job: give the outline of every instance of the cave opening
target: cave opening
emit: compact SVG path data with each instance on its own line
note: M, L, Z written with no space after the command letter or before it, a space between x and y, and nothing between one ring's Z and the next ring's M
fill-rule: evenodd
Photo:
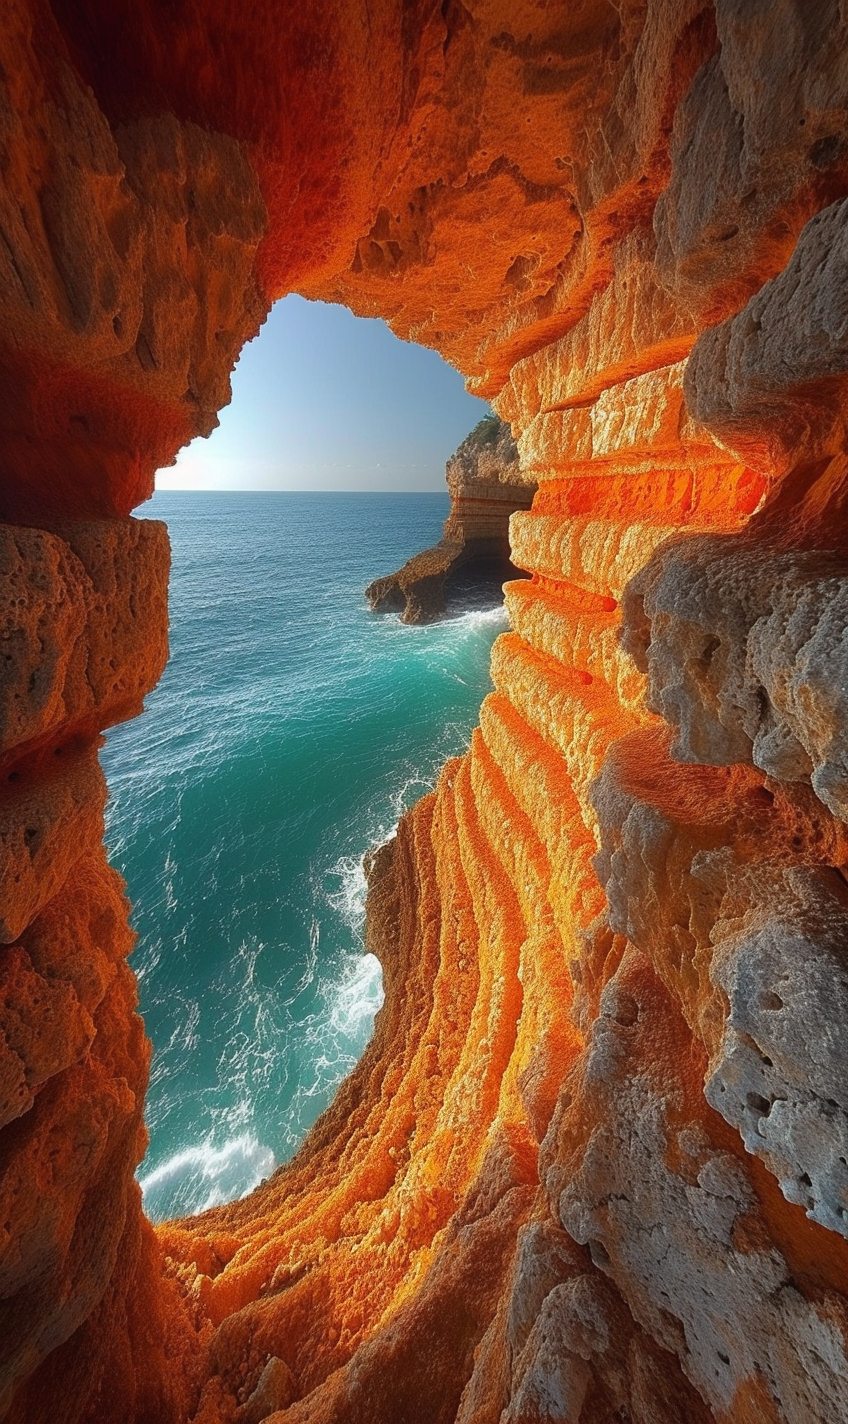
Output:
M401 812L432 787L444 761L465 749L489 680L490 644L506 624L501 598L468 576L464 605L446 622L416 628L368 611L363 594L372 577L434 542L451 505L444 484L444 459L486 405L465 393L460 377L434 354L398 341L382 323L292 296L276 305L260 335L246 347L233 378L233 398L211 438L195 440L157 479L157 493L138 513L167 523L172 553L169 662L141 717L110 732L101 758L110 788L106 838L112 862L126 878L139 942L133 960L153 1059L145 1114L151 1141L138 1173L146 1212L155 1221L190 1215L244 1195L293 1153L369 1040L383 995L381 965L364 946L365 854L390 838ZM320 373L334 392L330 403L317 387Z
M0 1179L0 1408L12 1424L399 1424L471 1424L545 1417L848 1424L845 1036L845 687L844 489L846 24L827 7L660 3L351 0L315 5L12 0L0 23L0 332L3 555L10 578L2 804L4 1173ZM388 317L394 329L444 353L510 424L537 495L512 517L511 554L531 576L506 590L511 626L492 649L492 682L465 755L450 761L373 860L370 929L388 990L370 1042L300 1152L249 1196L151 1230L137 1183L149 1058L130 965L129 902L104 853L99 733L136 716L166 664L168 551L163 525L132 515L173 453L215 425L235 359L276 298L289 291ZM263 854L277 923L284 856L270 842L264 807L280 786L280 693L322 610L316 566L267 511L299 495L253 491L218 511L227 559L194 581L206 612L237 608L190 685L206 698L205 731L177 746L158 736L155 710L110 744L159 749L164 812L199 858L203 900L237 905ZM327 676L314 687L327 733L318 747L306 691L291 709L306 772L339 792L355 760ZM233 933L241 977L213 961L221 918L209 913L198 937L214 997L272 981L261 934ZM279 566L262 667L222 693L263 581ZM346 640L341 661L380 750L405 721L372 695ZM411 653L440 633L387 618L367 626ZM207 781L205 801L175 784L187 745ZM160 892L190 919L176 859L161 866ZM245 733L227 758L220 741L234 720ZM221 1155L247 1124L210 1144Z

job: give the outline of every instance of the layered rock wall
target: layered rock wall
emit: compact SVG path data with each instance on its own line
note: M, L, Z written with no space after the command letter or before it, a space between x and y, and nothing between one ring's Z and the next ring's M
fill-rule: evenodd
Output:
M848 194L848 32L838 5L642 0L537 6L524 0L243 7L14 0L3 15L0 256L4 614L2 853L2 1406L13 1421L336 1424L602 1424L625 1417L643 1424L835 1424L848 1417L846 836L844 546L846 520L844 203ZM137 711L165 658L165 533L129 517L160 464L214 419L234 356L273 298L290 289L345 302L444 352L510 423L535 500L511 521L512 560L530 576L507 588L511 628L492 653L493 684L470 744L371 864L368 939L384 965L386 996L371 1045L296 1158L244 1201L150 1232L131 1177L141 1154L146 1048L134 1005L125 900L102 852L98 730Z

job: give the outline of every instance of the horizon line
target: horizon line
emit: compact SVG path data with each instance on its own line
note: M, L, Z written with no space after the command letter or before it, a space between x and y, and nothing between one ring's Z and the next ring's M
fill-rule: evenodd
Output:
M172 486L155 488L148 500L158 494L181 493L204 494L236 493L243 494L286 494L290 493L329 494L417 494L450 495L446 484L443 490L435 490L431 488L409 489L363 488L353 489L328 489L311 486L295 488L291 487L279 488L256 487L252 488L230 487L217 487L199 488L191 486Z

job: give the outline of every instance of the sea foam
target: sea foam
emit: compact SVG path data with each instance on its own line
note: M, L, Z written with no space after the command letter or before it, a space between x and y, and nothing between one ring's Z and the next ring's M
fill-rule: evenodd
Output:
M244 1133L216 1148L210 1141L174 1154L150 1173L139 1178L145 1211L154 1220L161 1220L166 1215L191 1215L246 1195L274 1170L274 1153L251 1133Z

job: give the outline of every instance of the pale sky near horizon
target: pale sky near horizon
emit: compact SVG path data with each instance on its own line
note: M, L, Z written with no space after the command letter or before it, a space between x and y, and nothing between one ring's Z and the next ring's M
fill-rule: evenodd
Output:
M462 377L435 353L399 340L381 320L358 318L344 308L289 295L276 304L256 339L245 347L232 377L233 401L220 412L220 425L208 439L197 439L180 452L175 465L157 472L157 489L444 490L444 462L470 430L490 410L488 404L466 393Z

